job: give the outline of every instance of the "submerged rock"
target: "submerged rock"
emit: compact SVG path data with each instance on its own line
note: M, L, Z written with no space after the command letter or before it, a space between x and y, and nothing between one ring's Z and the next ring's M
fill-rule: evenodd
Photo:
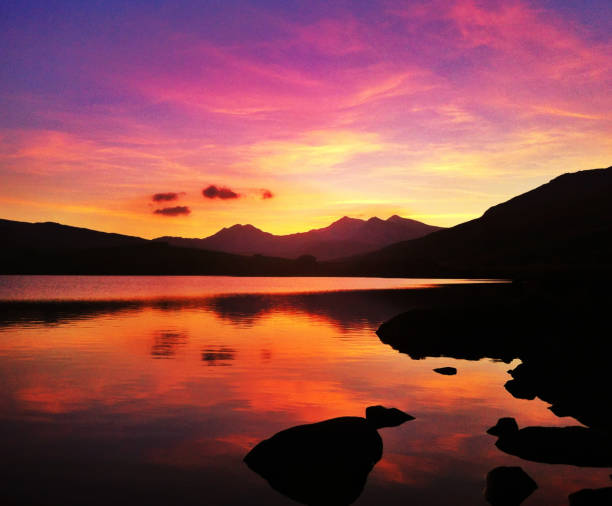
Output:
M506 467L502 466L493 469L487 474L484 495L487 502L493 506L518 506L530 495L538 488L536 482L519 467Z
M444 375L456 375L457 373L457 369L453 367L440 367L442 368L437 368L433 369L433 371L439 374Z
M504 452L530 461L553 464L565 464L589 467L612 467L612 438L604 432L579 426L561 427L527 427L519 430L518 425L513 418L501 418L495 426L486 432L499 437L495 445Z
M414 418L396 409L373 406L366 409L367 417L341 417L310 424L293 427L282 431L256 445L244 458L245 463L269 482L272 487L283 494L301 503L311 505L347 505L352 503L360 496L370 471L382 456L383 447L382 440L376 429L380 427L395 426Z
M604 487L606 488L594 489L583 489L569 495L569 502L570 506L608 506L612 504L612 487Z

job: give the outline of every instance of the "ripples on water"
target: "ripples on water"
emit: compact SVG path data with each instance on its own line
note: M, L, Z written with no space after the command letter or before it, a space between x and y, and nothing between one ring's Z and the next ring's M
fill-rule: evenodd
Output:
M521 425L572 425L574 420L556 418L542 401L517 400L502 388L513 365L487 360L475 362L438 358L414 361L381 343L374 332L381 322L432 297L452 296L454 287L434 288L436 281L290 278L4 277L0 279L0 299L57 299L59 294L70 300L38 302L16 301L0 303L0 437L4 458L0 468L8 487L8 503L23 504L293 504L245 466L241 459L256 443L285 428L339 416L361 415L372 403L398 407L417 418L397 428L381 429L385 454L369 476L364 492L354 504L483 505L484 474L497 465L521 465L541 486L524 505L567 504L567 493L589 486L602 486L609 471L529 463L500 452L484 431L503 416L514 416ZM435 375L433 367L457 366L457 377Z

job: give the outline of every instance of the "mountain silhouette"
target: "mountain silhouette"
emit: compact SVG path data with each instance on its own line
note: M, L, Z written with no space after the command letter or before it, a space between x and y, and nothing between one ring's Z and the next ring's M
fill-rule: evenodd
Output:
M344 217L336 221L327 227L288 235L275 235L263 231L251 225L236 225L223 229L211 236L201 239L164 236L153 240L167 243L173 246L187 247L247 255L258 254L286 258L297 258L304 255L311 255L320 260L328 260L373 251L381 247L405 240L421 237L441 228L394 215L386 220L375 217L366 220Z
M448 229L437 230L423 236L426 225L394 216L385 221L374 217L366 221L345 217L325 228L284 236L274 236L249 225L235 225L205 239L160 238L154 241L51 223L27 223L0 219L0 233L5 243L0 250L0 272L4 274L123 274L280 275L433 277L512 277L532 274L540 276L571 270L587 275L610 273L612 267L612 167L565 174L535 189L489 209L481 217ZM397 237L418 231L423 237L397 242ZM351 251L377 248L377 251L349 256ZM218 250L223 243L226 249L251 249L240 253Z
M105 247L130 246L146 244L148 240L137 237L103 232L82 228L64 225L54 222L32 223L0 219L0 236L6 241L4 246L14 249L58 250L71 249L81 249Z
M421 275L433 276L438 275L488 275L511 276L516 272L555 270L580 267L589 270L610 269L612 256L612 167L564 174L537 188L487 210L481 217L448 229L440 230L423 237L394 244L374 252L335 262L333 270L345 274L410 276Z

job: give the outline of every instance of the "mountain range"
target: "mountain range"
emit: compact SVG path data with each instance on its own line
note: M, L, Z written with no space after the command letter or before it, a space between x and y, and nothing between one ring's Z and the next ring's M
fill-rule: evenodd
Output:
M422 275L442 276L483 275L510 276L517 272L539 272L581 268L588 271L612 267L612 167L564 174L539 187L490 208L479 218L413 240L400 242L371 253L336 262L333 271L344 274L409 276Z
M344 217L336 221L327 227L288 235L275 235L263 231L251 225L236 225L223 229L211 236L199 239L164 236L153 241L164 242L172 246L187 247L246 255L261 255L286 258L297 258L304 255L311 255L320 260L327 260L345 257L376 250L394 243L424 236L441 228L394 215L385 220L375 217L366 220Z
M288 236L273 236L248 225L229 227L206 239L175 239L187 247L172 245L167 237L151 241L136 237L106 233L54 223L28 223L0 219L0 236L4 239L0 252L0 274L162 274L383 276L456 277L509 277L533 273L553 273L570 270L588 275L608 273L612 270L612 167L564 174L537 188L487 210L481 217L448 229L437 230L417 238L392 243L391 226L397 225L398 235L413 226L423 232L428 225L397 217L385 221L375 218L365 221L345 217L326 228ZM229 248L250 248L248 255L200 249L202 242L193 244L188 241L203 241ZM335 258L337 252L371 245L376 242L378 250L326 261L320 258ZM281 255L300 256L296 259L277 257Z

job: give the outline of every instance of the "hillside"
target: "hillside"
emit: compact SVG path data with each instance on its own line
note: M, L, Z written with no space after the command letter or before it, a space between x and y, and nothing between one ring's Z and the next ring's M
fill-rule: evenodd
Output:
M538 271L580 267L589 270L600 268L609 269L612 261L612 167L604 169L587 170L562 175L535 189L489 209L479 218L414 240L401 242L372 253L334 262L332 269L347 274L358 272L363 275L511 275L515 272Z
M0 219L0 235L5 243L5 248L17 249L58 250L79 248L80 249L125 246L129 245L146 244L147 240L137 237L112 233L108 233L82 228L64 225L52 222L34 223L15 221Z

